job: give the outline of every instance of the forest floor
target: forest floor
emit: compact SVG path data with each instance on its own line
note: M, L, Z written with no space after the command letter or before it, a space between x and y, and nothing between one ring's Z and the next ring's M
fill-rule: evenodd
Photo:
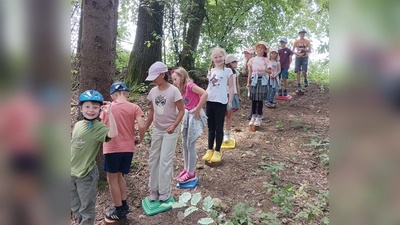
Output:
M329 165L329 90L327 86L314 83L310 83L303 96L297 96L295 92L295 83L289 82L289 94L294 97L289 101L279 101L276 109L270 109L264 106L263 112L265 117L259 130L255 132L249 131L247 115L251 108L251 102L247 97L243 97L242 108L233 115L231 137L236 138L236 149L222 149L223 163L217 167L208 167L201 159L207 148L207 127L197 142L197 163L196 170L199 181L197 186L193 189L178 189L173 181L172 195L177 202L182 193L189 192L193 195L200 192L203 199L207 196L212 197L218 206L214 208L223 221L230 221L235 224L326 224L329 217L329 205L328 201L329 189L328 173ZM198 220L205 217L217 218L202 210L201 201L198 205L199 209L183 219L178 215L187 208L177 208L152 216L147 216L142 209L141 202L149 193L148 183L149 175L147 160L149 153L149 136L146 143L141 144L136 147L130 173L126 176L128 201L132 211L128 214L128 224L161 225L184 224L198 224ZM102 224L105 213L112 204L107 184L103 187L98 193L96 209L96 224ZM179 138L174 159L174 177L183 169L183 157L181 139ZM136 97L135 101L145 113L149 108L145 95ZM239 83L244 84L247 78L241 77Z

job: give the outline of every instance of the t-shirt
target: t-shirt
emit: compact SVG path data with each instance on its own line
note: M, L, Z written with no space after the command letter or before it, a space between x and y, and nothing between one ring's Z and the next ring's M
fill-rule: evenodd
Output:
M271 67L271 71L273 75L274 74L277 72L278 68L279 62L274 61L270 61L270 63L268 67Z
M229 77L233 74L232 70L230 68L218 69L213 68L210 72L209 70L209 75L207 76L208 80L209 81L207 90L208 92L208 96L207 101L214 102L218 102L222 104L226 104L228 103L228 99L227 95L228 91L228 81Z
M100 145L104 142L109 141L112 139L107 137L109 129L105 124L97 120L93 120L92 128L89 129L89 122L82 120L75 123L72 135L71 144L71 176L80 178L84 177L92 170L95 165L95 158L100 148Z
M118 130L118 136L114 137L110 142L103 143L103 154L122 152L134 152L135 144L134 145L135 133L135 124L136 118L144 116L143 112L138 105L130 102L118 102L114 101L111 108ZM100 117L106 125L109 125L109 118L105 113L101 113Z
M278 54L280 59L281 67L282 68L286 68L287 70L290 66L290 56L291 58L293 54L292 50L286 47L282 49L280 49L278 50Z
M265 72L266 68L267 69L270 62L268 58L264 57L257 56L252 58L251 58L248 63L248 67L249 65L252 69L252 72Z
M186 88L185 92L182 96L184 104L184 108L190 111L191 110L197 106L200 100L200 95L192 91L192 88L197 85L196 84L192 82L188 82L186 86Z
M294 44L295 50L298 52L296 53L301 53L302 51L303 50L307 48L307 47L311 47L311 44L309 40L305 39L301 40L301 39L297 40L296 40ZM307 56L308 56L309 52L304 52L306 53L305 56L302 56L300 57L296 55L297 58L303 58Z
M154 111L153 120L154 126L161 130L165 130L174 123L176 119L178 114L178 110L175 103L183 98L178 88L172 85L171 85L165 90L159 90L157 86L152 88L148 95L147 99L151 101L153 105Z
M234 72L233 74L233 78L234 82L233 80L234 90L234 94L237 94L237 85L236 84L238 75L236 70L235 74ZM228 87L228 95L229 93L229 83L227 89Z

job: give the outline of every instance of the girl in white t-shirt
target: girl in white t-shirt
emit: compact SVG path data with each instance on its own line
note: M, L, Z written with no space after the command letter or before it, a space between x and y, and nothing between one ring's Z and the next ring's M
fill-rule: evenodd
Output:
M223 142L227 142L226 143L230 141L230 132L232 121L232 116L233 112L236 112L239 108L239 106L242 101L240 97L240 88L238 80L238 73L237 68L239 59L235 56L232 54L228 54L230 55L227 55L225 60L225 64L227 68L231 68L233 72L233 76L234 96L232 102L232 108L231 110L227 110L226 115L225 131L224 133Z
M202 158L205 161L216 162L220 162L222 157L220 149L223 139L223 132L224 120L226 111L232 108L232 101L234 94L232 70L229 68L225 68L225 59L226 53L224 49L217 47L211 51L211 60L212 60L207 77L209 82L207 89L208 96L206 104L206 114L208 118L208 149L206 153ZM229 100L227 95L228 91L228 84L229 86ZM214 148L214 140L216 144Z

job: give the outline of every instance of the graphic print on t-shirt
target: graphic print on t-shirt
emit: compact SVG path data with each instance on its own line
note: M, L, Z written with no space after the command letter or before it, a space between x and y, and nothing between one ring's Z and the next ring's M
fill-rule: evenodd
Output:
M164 96L160 94L161 95L157 95L155 99L156 108L156 112L160 115L164 115L164 105L166 104L166 100L165 96Z
M71 143L72 146L77 149L82 149L85 143L86 142L82 139L78 137L74 137L76 138L72 138Z
M307 46L306 44L298 44L297 46L299 50L298 49L298 53L303 53L304 56L306 53L304 50L308 47Z
M186 105L190 102L189 101L185 96L184 101L184 105Z
M216 74L213 74L212 80L211 78L210 80L212 84L212 86L216 86L218 82L218 80L216 76Z

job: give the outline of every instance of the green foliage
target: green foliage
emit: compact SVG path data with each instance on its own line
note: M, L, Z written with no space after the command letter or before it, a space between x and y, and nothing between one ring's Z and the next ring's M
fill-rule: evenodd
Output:
M140 159L133 159L131 162L131 168L136 169L139 167L140 163Z
M98 185L98 190L100 191L105 189L108 185L107 181L103 180L100 180L99 178Z
M301 146L312 147L317 151L317 156L316 156L324 167L327 172L329 171L329 137L328 137L324 139L314 139L314 138L310 140L310 143L306 144L304 144Z
M308 126L303 124L301 120L297 118L293 118L289 120L293 123L294 123L294 127L292 128L297 129L304 129L302 130L307 131L308 127Z
M231 223L236 224L245 224L252 225L253 223L253 216L252 214L254 213L255 209L249 206L249 204L245 203L239 203L233 207L234 215L230 217L229 218Z
M283 131L285 128L283 124L279 119L277 122L276 120L276 127L279 131Z
M270 172L270 176L272 180L275 184L280 185L281 183L281 181L279 177L278 176L279 171L283 171L284 169L285 163L273 162L272 162L268 164L264 162L260 162L262 163L259 163L259 167L263 169L266 172Z

